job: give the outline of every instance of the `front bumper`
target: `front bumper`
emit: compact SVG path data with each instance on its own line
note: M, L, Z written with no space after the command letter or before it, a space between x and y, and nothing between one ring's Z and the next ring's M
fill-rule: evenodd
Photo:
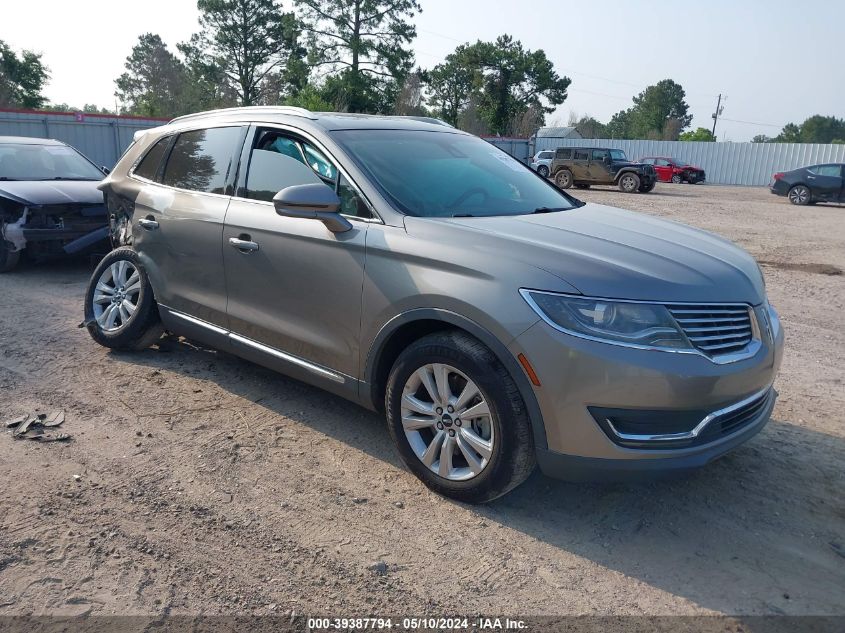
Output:
M750 438L766 424L774 405L774 391L744 424L725 434L709 434L704 442L649 444L634 447L623 445L598 423L591 410L618 410L642 413L653 412L662 419L712 413L724 410L758 393L768 393L781 363L784 333L775 318L775 328L752 357L720 365L702 355L632 349L584 339L563 333L540 321L520 336L510 345L512 353L526 355L543 386L533 388L543 417L547 446L538 449L538 461L543 471L549 475L574 480L627 479L701 467Z

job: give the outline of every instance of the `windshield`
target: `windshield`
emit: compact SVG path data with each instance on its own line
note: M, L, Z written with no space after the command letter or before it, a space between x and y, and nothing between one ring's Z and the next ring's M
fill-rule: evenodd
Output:
M43 180L101 180L104 176L102 172L74 149L65 145L12 144L0 144L0 180L20 180L24 181Z
M627 161L626 153L622 150L616 149L610 149L610 153L612 160L617 161Z
M345 130L332 133L336 139L401 212L414 216L431 217L515 215L573 208L577 203L513 158L477 137L447 132L396 130Z

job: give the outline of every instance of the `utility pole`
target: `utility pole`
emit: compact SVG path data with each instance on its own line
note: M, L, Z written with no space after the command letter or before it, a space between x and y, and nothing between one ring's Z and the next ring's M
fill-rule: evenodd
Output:
M722 96L723 95L719 94L717 103L717 107L714 113L711 115L713 119L712 135L715 140L715 131L718 118L721 114L724 108L721 104L722 100Z

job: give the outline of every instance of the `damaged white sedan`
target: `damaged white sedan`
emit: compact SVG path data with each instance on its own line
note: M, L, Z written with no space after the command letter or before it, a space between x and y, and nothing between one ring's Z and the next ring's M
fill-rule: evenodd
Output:
M40 260L58 255L81 253L102 246L104 252L110 250L108 243L108 217L102 194L96 187L106 171L97 167L74 148L55 140L23 137L0 137L0 273L12 270L18 263L22 252L26 250L33 259Z

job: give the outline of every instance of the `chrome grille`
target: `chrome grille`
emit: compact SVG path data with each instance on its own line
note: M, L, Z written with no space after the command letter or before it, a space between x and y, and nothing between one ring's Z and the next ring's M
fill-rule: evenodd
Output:
M679 304L666 306L693 345L698 349L712 356L716 356L741 351L753 340L753 327L749 307L740 305L697 305Z

